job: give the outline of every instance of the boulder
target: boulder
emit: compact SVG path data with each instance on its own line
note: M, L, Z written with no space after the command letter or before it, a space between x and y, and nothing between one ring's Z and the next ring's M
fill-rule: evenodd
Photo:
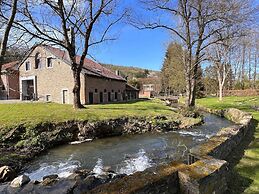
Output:
M87 169L79 169L77 170L68 177L68 179L77 180L83 179L87 177L89 174L90 176L91 170Z
M75 173L81 176L86 176L92 171L88 169L79 169L75 171Z
M58 180L57 179L53 179L48 178L44 179L41 183L41 185L46 186L51 186L55 184L55 182L56 184Z
M19 176L13 180L10 184L11 187L21 187L26 184L30 182L30 178L28 176L24 175L21 175Z
M55 174L53 175L48 175L43 177L43 181L46 179L57 179L58 177L59 176Z
M16 173L15 172L11 167L7 166L4 166L0 167L0 183L9 181L13 180L16 176Z
M43 182L42 180L41 185L46 186L50 186L54 184L58 181L58 175L47 175L49 176L44 176L43 178Z
M114 180L120 179L128 175L126 174L118 174L114 176L113 179Z

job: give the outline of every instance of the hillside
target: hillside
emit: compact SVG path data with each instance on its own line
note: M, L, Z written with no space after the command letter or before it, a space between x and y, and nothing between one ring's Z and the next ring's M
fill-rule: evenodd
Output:
M161 72L157 71L151 70L139 68L137 67L129 67L116 65L108 64L101 64L104 66L109 69L110 69L115 72L118 70L122 76L126 77L127 76L129 80L133 79L134 78L143 78L148 76L155 77L159 76L159 73Z

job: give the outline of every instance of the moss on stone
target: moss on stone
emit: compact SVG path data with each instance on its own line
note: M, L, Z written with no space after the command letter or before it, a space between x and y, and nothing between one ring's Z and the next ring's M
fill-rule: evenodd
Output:
M128 194L141 191L147 187L151 187L149 188L156 187L158 190L158 185L155 184L157 183L164 179L168 179L170 177L175 176L175 180L177 183L177 172L178 170L186 167L186 165L182 163L177 163L175 162L168 165L164 165L156 168L148 169L143 172L139 172L132 174L134 175L127 176L121 179L116 181L105 185L102 185L91 191L88 193L95 194L103 194L108 192L110 194L118 194L116 193L124 194Z
M213 151L220 145L228 139L227 137L223 136L215 137L215 136L211 138L206 142L191 149L190 152L192 154L199 156L204 156L209 154Z

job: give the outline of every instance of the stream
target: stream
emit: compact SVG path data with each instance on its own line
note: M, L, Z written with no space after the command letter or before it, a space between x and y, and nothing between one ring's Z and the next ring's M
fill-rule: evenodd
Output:
M68 177L75 169L82 168L91 170L97 174L102 174L105 168L110 168L117 173L122 174L131 174L138 171L142 171L148 168L162 163L166 163L170 161L185 161L189 149L205 141L209 138L217 133L219 129L232 125L232 122L212 114L205 114L204 124L188 130L173 131L165 133L148 133L137 135L130 135L105 138L74 145L63 145L50 150L45 154L37 158L22 171L33 180L42 180L43 176L54 174L58 174L59 177Z

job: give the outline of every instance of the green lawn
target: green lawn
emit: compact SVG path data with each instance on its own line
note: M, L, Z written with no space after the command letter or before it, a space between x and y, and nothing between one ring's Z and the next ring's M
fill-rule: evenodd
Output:
M52 103L36 103L14 104L0 104L0 128L5 129L21 124L25 124L27 126L33 126L38 123L45 122L60 122L70 120L84 120L95 121L115 118L124 117L132 117L134 116L143 117L161 115L177 115L173 112L159 100L151 100L149 101L141 101L125 103L120 103L101 105L90 105L85 107L87 108L80 110L74 110L72 105L64 105Z
M259 124L255 131L254 135L254 139L246 150L244 156L236 167L237 172L245 179L242 180L249 182L249 186L245 189L245 193L259 193ZM259 106L259 96L255 96L257 97L225 97L223 101L223 102L218 101L218 98L209 98L199 99L197 103L199 105L214 109L220 109L231 108L231 107L246 111L252 113L255 119L259 121L259 111L254 110L251 106ZM238 182L235 184L239 184ZM242 184L246 185L246 183ZM239 186L241 185L236 185Z

